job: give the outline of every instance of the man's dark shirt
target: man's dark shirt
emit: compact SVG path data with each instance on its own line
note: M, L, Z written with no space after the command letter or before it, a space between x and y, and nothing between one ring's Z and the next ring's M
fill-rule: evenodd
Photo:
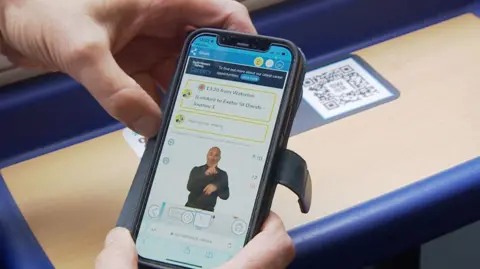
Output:
M228 176L226 172L216 167L217 174L209 175L205 175L206 170L208 169L208 165L201 165L193 168L190 173L189 179L187 184L187 188L190 193L188 197L188 200L185 206L213 212L218 197L224 200L228 199L229 195ZM204 194L203 191L208 184L214 184L217 188L217 190L209 195Z

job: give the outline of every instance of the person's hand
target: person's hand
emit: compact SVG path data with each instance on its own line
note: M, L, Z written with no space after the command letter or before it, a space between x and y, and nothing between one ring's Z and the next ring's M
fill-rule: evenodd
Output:
M95 264L95 269L138 269L138 256L135 244L130 233L126 228L118 227L111 230L108 234L105 240L103 249L97 257Z
M217 269L279 269L286 268L294 258L295 252L292 240L287 234L282 222L278 216L272 212L266 221L260 233L253 238L235 257ZM121 228L115 228L109 234L106 239L104 248L97 258L95 266L95 269L138 269L138 257L135 245L128 230Z
M236 256L225 264L218 268L219 269L282 269L287 267L291 262L295 256L295 251L293 242L286 231L283 223L279 217L274 213L272 211L262 227L261 232L254 237Z
M207 169L205 172L205 175L212 175L217 174L216 166L213 166L208 168Z
M208 196L210 195L218 189L216 185L212 184L209 184L204 188L203 193Z
M187 32L196 28L207 27L222 28L236 31L256 33L247 10L243 5L233 0L64 0L28 0L14 1L0 1L0 50L12 63L27 68L38 68L66 73L86 87L89 91L110 115L121 121L128 127L147 137L153 136L157 131L161 123L160 98L156 87L166 88L174 72L176 62Z

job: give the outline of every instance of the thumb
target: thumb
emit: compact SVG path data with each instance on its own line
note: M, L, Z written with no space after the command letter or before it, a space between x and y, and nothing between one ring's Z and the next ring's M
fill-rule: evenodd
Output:
M287 267L293 259L295 255L295 250L292 239L289 237L281 220L275 213L271 212L264 224L261 232L257 235L232 259L217 269L251 269L255 268L270 269L282 269Z
M108 46L101 44L82 45L82 49L76 51L71 58L67 69L67 73L84 86L110 115L135 131L147 137L151 137L156 134L160 126L161 120L161 113L158 105L147 92L143 90L139 84L122 70L115 60Z
M107 236L105 242L105 246L101 253L98 256L95 265L95 269L138 269L138 258L135 245L129 231L124 228L114 228Z

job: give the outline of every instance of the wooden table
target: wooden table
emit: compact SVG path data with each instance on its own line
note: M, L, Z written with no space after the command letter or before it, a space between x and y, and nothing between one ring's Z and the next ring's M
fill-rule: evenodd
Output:
M301 154L308 162L313 182L313 203L309 215L300 214L295 196L283 188L278 189L272 209L281 215L288 229L339 211L421 179L479 155L480 151L480 93L479 88L480 64L480 20L472 15L465 15L451 20L356 52L401 92L401 97L394 101L292 137L288 147ZM101 249L105 235L115 224L139 161L133 150L128 146L120 131L110 134L8 167L1 171L26 220L54 265L59 268L92 268L96 256Z

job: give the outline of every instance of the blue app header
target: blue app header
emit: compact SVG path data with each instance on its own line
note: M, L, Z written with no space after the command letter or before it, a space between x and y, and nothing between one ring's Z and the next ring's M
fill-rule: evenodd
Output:
M287 73L283 71L264 69L248 66L216 61L192 57L189 60L186 71L187 74L216 78L224 80L234 81L263 86L281 89L283 90Z
M252 51L220 46L218 45L216 36L208 35L204 35L196 38L190 47L189 56L198 58L231 63L278 71L282 71L286 72L290 69L292 57L291 53L287 48L280 46L271 46L269 50L264 52ZM257 78L252 77L253 80Z

